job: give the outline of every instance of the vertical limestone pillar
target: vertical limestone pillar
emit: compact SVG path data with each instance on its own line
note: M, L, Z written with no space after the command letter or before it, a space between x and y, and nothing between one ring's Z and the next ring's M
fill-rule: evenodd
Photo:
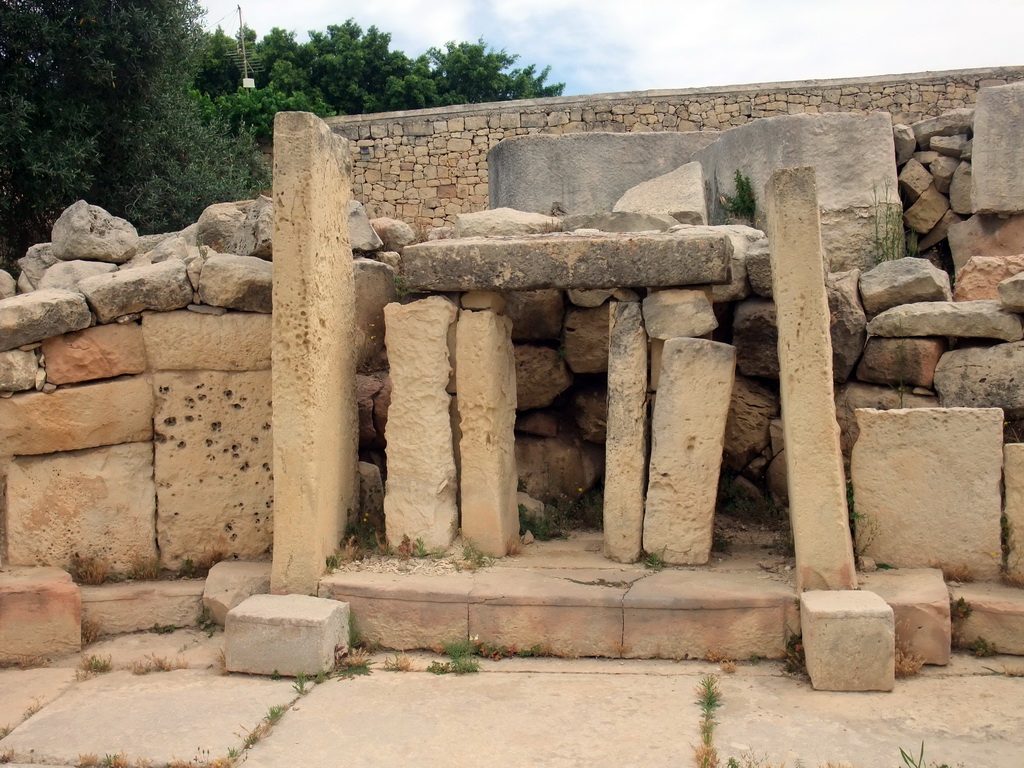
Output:
M388 541L396 547L406 535L412 542L421 539L428 550L446 549L451 543L458 525L457 485L450 411L451 397L446 390L451 372L448 341L449 328L456 319L456 306L444 297L432 296L406 305L392 303L385 306L385 342L389 358L392 393L385 432L388 475L385 488L384 509Z
M1004 511L1009 533L1006 573L1017 580L1024 580L1024 443L1014 443L1003 446L1004 456L1003 476L1005 489L1005 502Z
M461 435L459 450L461 461L459 482L462 535L485 554L500 557L507 553L509 542L518 537L519 527L514 430L517 392L510 319L490 311L463 311L459 315L456 336L456 383Z
M649 553L660 555L666 563L692 565L705 564L710 557L715 509L727 418L734 383L736 354L733 346L701 339L673 338L665 342L662 357L662 367L652 421L652 446L643 533L643 549Z
M612 302L609 329L608 384L605 485L603 510L604 520L604 550L607 557L620 562L633 562L639 558L642 546L644 503L647 478L647 337L643 327L640 304L636 302Z
M846 487L833 394L832 354L814 168L783 168L772 174L765 191L773 290L777 316L783 430L785 438L791 521L795 542L798 590L851 590L857 585L846 498Z
M355 509L358 497L357 468L358 427L355 397L355 363L351 341L354 334L354 286L347 217L351 183L351 157L347 141L333 134L325 123L310 113L293 112L276 115L274 143L274 260L272 350L274 507L274 546L271 585L272 592L315 594L328 555L336 551L350 510Z

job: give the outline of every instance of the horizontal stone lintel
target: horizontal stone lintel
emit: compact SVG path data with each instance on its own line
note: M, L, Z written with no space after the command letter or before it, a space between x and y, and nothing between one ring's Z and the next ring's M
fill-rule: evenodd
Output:
M581 235L562 233L516 237L470 238L433 241L407 247L403 252L404 276L408 289L415 291L527 290L547 288L576 289L724 284L730 280L731 242L727 236L706 229L701 233L613 234Z

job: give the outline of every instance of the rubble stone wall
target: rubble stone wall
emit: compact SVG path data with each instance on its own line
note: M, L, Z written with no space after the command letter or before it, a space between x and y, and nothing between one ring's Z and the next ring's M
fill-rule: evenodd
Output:
M445 108L327 118L333 130L351 140L353 156L353 196L365 204L371 216L395 216L424 229L451 224L457 214L485 210L489 200L487 154L499 142L512 136L595 132L688 131L720 131L763 117L834 112L889 112L895 123L910 123L954 109L974 106L979 88L1024 80L1024 67L994 68L892 75L854 79L812 80L677 90L650 90L456 106Z

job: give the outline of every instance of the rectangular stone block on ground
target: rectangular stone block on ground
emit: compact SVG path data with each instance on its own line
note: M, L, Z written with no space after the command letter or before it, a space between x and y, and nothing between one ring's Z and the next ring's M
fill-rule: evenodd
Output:
M975 213L1018 213L1024 211L1024 148L1019 139L1024 130L1024 83L1014 83L1008 85L979 89L974 124L974 137L972 151L973 174L972 207Z
M652 420L651 454L643 530L643 547L646 552L658 554L668 563L697 565L707 562L711 549L715 508L727 418L735 376L735 347L701 339L673 338L666 341L662 355L662 368Z
M1007 541L1006 572L1012 578L1024 583L1024 443L1010 443L1003 446L1004 458L1003 474L1004 488L1004 512L1007 530Z
M524 290L546 288L607 288L641 286L671 286L728 283L733 244L727 235L706 227L701 235L689 233L575 235L566 233L503 238L473 238L440 240L409 246L403 250L404 276L411 290L443 291L494 290Z
M77 652L81 646L81 596L78 586L73 583L69 574L58 568L10 568L0 574L0 663L31 661L46 657Z
M860 434L851 456L851 473L858 524L859 551L881 563L900 568L941 567L967 568L976 580L998 579L1001 563L1001 494L1003 413L1000 409L932 408L887 410L858 409L856 413Z
M351 185L351 157L348 142L334 135L326 124L310 113L282 112L275 115L274 156L274 250L272 350L274 450L274 547L272 591L313 594L328 556L338 548L349 510L355 510L358 502L357 465L358 432L355 393L355 353L353 347L355 305L352 257L349 245L347 212Z
M1018 588L995 584L984 584L976 583L953 585L950 590L953 602L962 598L969 605L970 614L964 619L957 619L954 624L954 643L962 648L982 639L998 654L1024 655L1024 591Z
M11 564L68 567L73 555L100 557L114 572L127 573L136 561L155 557L155 488L153 478L153 446L149 443L126 444L39 456L15 457L10 465L7 481L7 554Z
M803 592L800 599L800 619L808 673L815 690L848 691L891 691L895 683L895 655L894 612L881 597L871 592L843 590L831 591L812 590Z
M644 505L647 479L647 434L648 422L647 399L647 337L643 328L640 303L612 302L610 313L605 478L603 508L604 551L607 556L619 562L633 562L639 558L642 547Z
M421 537L427 550L446 549L453 539L458 525L457 488L450 410L450 397L446 391L450 371L448 334L457 313L454 304L439 295L403 305L394 303L385 306L386 336L392 391L385 433L388 473L384 502L386 529L389 541L396 547L406 535L412 542Z
M319 596L347 602L351 610L351 620L359 637L366 641L379 643L386 647L400 650L421 649L440 650L445 643L469 637L467 604L473 583L473 575L459 573L440 576L424 576L350 572L338 572L322 578L319 589Z
M753 574L666 570L649 576L633 585L624 598L623 655L629 658L705 658L712 654L731 659L747 659L754 655L767 658L781 658L784 654L787 640L798 624L795 592L790 585Z
M30 455L69 451L99 446L152 440L153 434L153 396L149 379L141 376L112 381L59 389L51 394L36 392L0 400L0 453L8 455Z
M177 569L187 557L197 562L204 557L255 559L271 554L274 527L273 420L270 371L234 372L206 371L154 372L153 379L156 392L155 425L155 472L157 503L156 527L162 566Z
M44 340L42 344L42 352L45 357L47 381L54 384L65 384L113 377L125 374L137 374L146 370L146 351L140 326L136 322L98 326Z
M776 306L781 397L791 521L795 545L798 589L853 589L857 584L846 502L846 486L833 393L833 374L830 318L821 252L821 234L814 168L779 169L772 174L765 190L772 270L773 294Z
M209 613L211 620L223 627L227 612L252 595L269 593L270 588L271 562L222 561L216 564L210 569L204 584L202 595L202 605Z
M622 598L626 588L606 585L579 584L569 580L527 571L506 571L477 574L468 600L469 634L488 644L526 649L539 645L546 654L569 657L588 656L619 657L622 649Z
M879 595L894 610L896 644L917 655L927 664L944 665L950 661L951 629L949 594L941 571L937 569L896 569L879 571L861 575L861 588Z
M511 542L519 540L519 517L516 496L518 479L515 454L516 382L515 364L511 339L512 320L489 311L463 311L459 313L456 334L456 376L460 458L459 491L462 535L487 555L499 557L505 556Z
M148 312L143 315L142 330L149 368L153 370L207 370L230 371L270 370L271 362L271 338L272 316L261 313L230 312L220 315L211 315L188 311Z
M296 676L301 673L312 676L333 669L337 653L347 651L349 634L349 604L321 598L293 594L289 595L253 595L228 612L225 627L225 666L228 671L267 675Z
M81 587L83 619L94 621L102 635L123 634L152 629L155 625L181 627L197 626L200 614L204 584L202 580L182 580L178 581L137 582L125 584L111 584Z

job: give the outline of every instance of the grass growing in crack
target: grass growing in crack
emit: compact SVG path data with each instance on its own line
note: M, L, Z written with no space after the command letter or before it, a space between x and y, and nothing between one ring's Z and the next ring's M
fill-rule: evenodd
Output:
M102 632L100 624L94 620L86 618L82 620L81 629L81 637L83 648L96 641Z
M404 653L397 653L394 657L386 658L383 664L383 669L387 671L396 671L405 672L414 670L413 663L410 657Z
M133 560L129 570L129 577L136 580L159 580L161 571L159 558L154 556L150 557L136 556Z
M266 717L266 721L272 725L277 723L283 716L287 710L287 706L283 705L277 705L269 708Z
M643 553L642 562L645 568L655 571L660 571L666 566L662 555L658 553Z
M293 689L301 696L306 695L307 691L306 686L309 679L307 675L302 672L297 672L293 685Z
M468 639L460 639L443 644L443 651L449 656L450 660L446 662L434 661L427 667L427 671L436 674L467 674L479 672L479 661L474 657L475 649L473 641Z
M806 661L803 643L801 635L792 635L787 642L785 651L784 662L785 671L790 674L807 674Z
M154 654L150 654L140 659L135 659L124 667L134 675L145 675L155 672L166 672L188 668L188 662L180 656L172 660L166 657L159 657Z
M701 743L695 748L694 757L695 763L698 768L715 768L719 765L717 750L714 744L714 732L717 722L714 718L714 713L721 705L721 693L716 676L709 675L701 679L696 688L697 700L701 710L700 729Z
M363 648L353 647L347 652L340 656L336 662L336 673L339 677L348 678L370 674L373 662L370 657L370 652Z
M467 541L464 545L461 559L455 561L456 570L474 570L491 565L494 559L482 553L472 542Z
M872 216L874 233L875 260L877 264L898 259L904 256L905 250L905 237L903 223L903 207L898 199L894 202L889 188L884 189L884 193L881 197L878 190L876 186L872 190Z
M76 552L72 555L67 569L76 583L88 585L97 585L102 584L108 580L111 574L111 567L109 561L104 557L92 555L82 555Z

